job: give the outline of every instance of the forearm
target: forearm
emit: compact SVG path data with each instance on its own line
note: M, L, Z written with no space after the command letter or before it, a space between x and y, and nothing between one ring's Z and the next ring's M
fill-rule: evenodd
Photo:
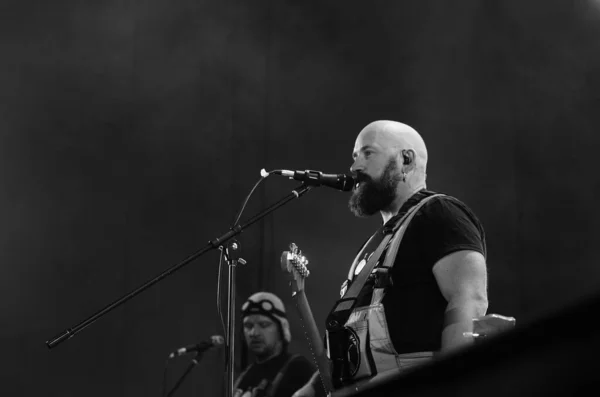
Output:
M442 353L449 352L461 347L465 347L473 341L471 337L466 337L465 333L473 333L473 319L477 317L485 315L487 308L487 301L484 299L472 299L458 298L448 303L445 313L445 320L441 338L441 349Z

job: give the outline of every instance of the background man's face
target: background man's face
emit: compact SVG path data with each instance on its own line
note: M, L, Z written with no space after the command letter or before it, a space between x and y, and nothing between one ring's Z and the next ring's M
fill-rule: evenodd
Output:
M257 358L262 359L267 358L275 353L278 345L282 343L278 324L274 322L271 318L260 314L251 314L244 318L243 322L245 339L249 349Z

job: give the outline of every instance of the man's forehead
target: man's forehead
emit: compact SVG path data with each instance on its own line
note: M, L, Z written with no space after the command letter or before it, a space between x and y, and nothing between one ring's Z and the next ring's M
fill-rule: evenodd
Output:
M358 151L366 147L372 147L376 149L386 149L394 147L403 147L407 144L406 140L409 133L408 126L404 129L399 127L399 123L381 122L374 122L365 127L359 134L355 142L354 152Z
M357 136L354 147L354 152L357 152L366 148L381 148L380 138L380 134L376 130L370 129L365 129Z
M247 316L246 316L243 321L244 324L249 323L267 322L272 323L274 322L271 318L265 315L259 314L252 314Z

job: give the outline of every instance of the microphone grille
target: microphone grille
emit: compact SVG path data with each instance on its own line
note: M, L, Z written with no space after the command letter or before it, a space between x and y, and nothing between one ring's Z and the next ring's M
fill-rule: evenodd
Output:
M211 337L211 342L216 346L225 344L224 343L224 337L220 335L215 335Z
M345 174L343 178L343 185L342 190L345 191L351 191L356 183L354 177L350 175L346 174Z

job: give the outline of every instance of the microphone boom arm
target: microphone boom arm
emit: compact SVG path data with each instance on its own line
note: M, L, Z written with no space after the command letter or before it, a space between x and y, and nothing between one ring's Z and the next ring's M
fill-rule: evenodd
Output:
M106 306L71 328L68 328L55 336L46 341L47 348L51 349L74 336L92 324L97 320L158 282L174 273L186 265L212 249L216 249L225 242L238 235L245 229L263 218L280 207L292 200L301 197L313 187L304 183L286 196L251 218L244 224L240 224L236 225L223 235L208 242L208 244L185 259L169 268L130 292Z

